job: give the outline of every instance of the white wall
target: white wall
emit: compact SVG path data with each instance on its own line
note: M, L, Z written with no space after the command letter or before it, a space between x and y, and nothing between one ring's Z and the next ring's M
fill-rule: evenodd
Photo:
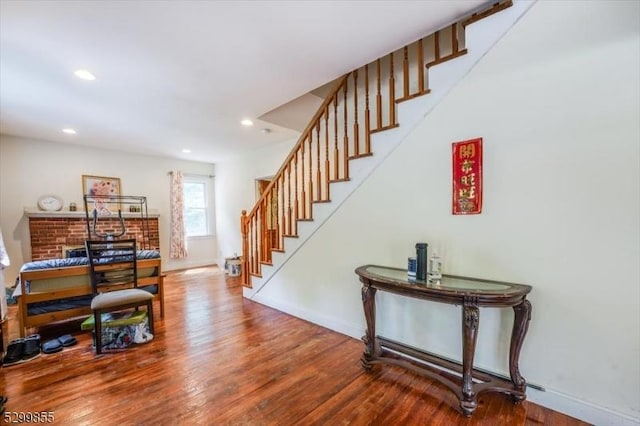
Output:
M35 207L40 196L49 192L62 197L66 208L71 201L82 207L82 174L115 177L120 177L123 194L129 195L143 195L147 197L148 208L159 212L160 244L164 270L170 270L216 263L217 257L216 237L195 239L188 242L189 257L176 261L169 258L170 199L169 189L170 183L169 170L181 170L186 173L214 175L214 166L210 164L157 157L128 154L114 151L86 148L75 145L34 140L4 135L0 135L0 224L11 261L11 266L5 273L7 285L11 284L23 262L30 260L30 243L27 218L23 215L25 207ZM215 185L210 185L212 192Z
M368 262L404 268L416 242L425 240L443 256L445 273L531 284L533 316L519 365L526 380L546 387L547 393L597 408L600 417L581 416L599 424L614 424L625 419L637 424L640 413L640 142L640 2L576 1L537 2L529 12L372 175L263 289L262 296L276 306L360 338L365 328L358 280L352 270ZM460 308L410 300L382 294L379 298L378 324L380 334L460 359ZM484 137L484 207L481 216L451 216L451 142ZM496 371L507 372L507 353L513 311L482 309L476 364Z
M224 258L242 254L242 241L240 229L241 210L246 210L249 214L256 201L256 179L270 177L276 174L282 163L295 144L297 140L290 140L271 147L260 150L250 155L227 160L216 165L216 180L215 184L216 200L216 209L218 252L218 264L224 265Z

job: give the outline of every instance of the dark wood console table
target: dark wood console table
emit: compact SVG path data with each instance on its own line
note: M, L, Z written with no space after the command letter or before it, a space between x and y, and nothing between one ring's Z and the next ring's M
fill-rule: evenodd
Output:
M438 282L434 283L407 279L407 270L371 265L356 268L356 273L363 284L362 297L367 328L363 341L365 345L362 361L363 368L369 372L373 364L383 363L401 366L438 381L453 391L458 398L462 413L470 417L477 406L477 394L486 391L496 391L508 394L518 403L526 398L526 383L519 370L519 355L531 316L531 304L525 297L531 290L531 286L510 283L446 275ZM375 295L378 290L403 296L462 306L462 364L376 335L376 318ZM490 373L474 369L473 364L479 321L479 307L512 307L515 312L509 354L509 364L510 380Z

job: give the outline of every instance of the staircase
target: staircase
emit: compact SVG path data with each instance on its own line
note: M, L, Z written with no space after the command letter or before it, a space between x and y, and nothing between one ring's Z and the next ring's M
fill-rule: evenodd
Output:
M298 141L252 210L242 212L241 227L243 245L242 276L245 297L253 297L349 196L431 110L526 11L532 2L500 1L349 73L336 80L331 91L302 133ZM482 20L480 25L471 25Z

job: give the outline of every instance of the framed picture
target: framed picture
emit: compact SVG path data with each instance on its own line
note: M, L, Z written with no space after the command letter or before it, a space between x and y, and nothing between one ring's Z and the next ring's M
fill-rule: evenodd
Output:
M95 208L102 214L107 214L118 211L121 207L117 197L121 195L121 187L120 178L96 176L86 175L82 175L83 195L89 196L87 203L93 202ZM86 208L90 208L88 204Z

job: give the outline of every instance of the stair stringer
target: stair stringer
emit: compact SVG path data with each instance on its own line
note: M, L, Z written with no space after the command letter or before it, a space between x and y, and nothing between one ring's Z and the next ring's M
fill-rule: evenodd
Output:
M512 7L474 23L465 29L466 46L468 53L455 59L435 66L429 70L429 82L430 94L399 103L397 109L399 126L388 130L371 135L372 156L359 158L350 161L350 181L331 183L331 203L313 203L313 221L298 221L298 238L285 237L284 252L272 252L272 265L263 264L261 269L262 277L252 276L252 288L243 287L243 296L269 306L273 304L273 300L260 297L259 292L275 277L277 273L322 226L332 215L362 184L373 172L404 140L444 98L473 68L482 58L533 5L535 0L514 1ZM288 312L299 317L300 311ZM274 307L282 310L282 305ZM304 318L315 322L312 318Z

